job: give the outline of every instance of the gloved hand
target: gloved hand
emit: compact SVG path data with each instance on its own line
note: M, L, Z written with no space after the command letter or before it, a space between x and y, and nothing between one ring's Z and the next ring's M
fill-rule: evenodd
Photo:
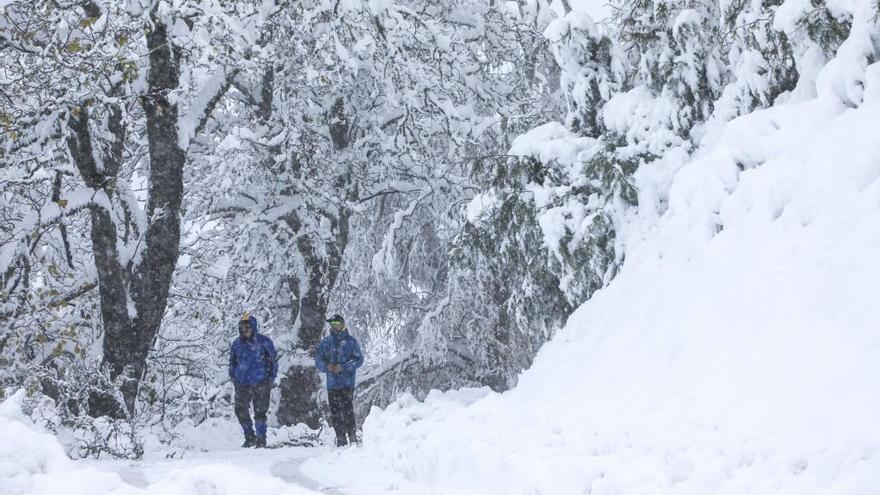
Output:
M343 369L341 365L333 363L332 363L328 365L328 369L333 373L338 373L342 371Z

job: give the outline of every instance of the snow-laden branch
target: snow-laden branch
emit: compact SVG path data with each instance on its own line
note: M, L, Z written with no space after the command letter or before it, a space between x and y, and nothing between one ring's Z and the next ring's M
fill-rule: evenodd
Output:
M96 190L88 188L82 188L67 195L57 202L47 202L37 211L33 211L27 214L18 222L13 230L14 234L3 246L0 250L0 273L7 273L15 262L21 258L30 255L41 235L40 231L55 225L65 216L90 207L104 208L108 211L112 211L110 199L103 190Z
M367 191L365 195L357 200L358 203L364 203L381 196L393 194L409 194L422 191L424 189L402 181L390 181L378 185L369 191Z
M63 306L95 289L97 287L97 283L93 281L90 281L70 292L56 297L50 301L46 302L41 309L54 309ZM8 310L10 311L0 312L0 321L6 320L17 315L17 310ZM30 309L31 313L36 310Z
M178 133L179 146L184 152L188 151L191 141L203 131L215 108L231 86L239 70L235 69L227 70L223 70L209 78L193 100L188 111L179 118Z
M424 193L410 203L409 207L405 210L395 213L393 221L383 239L382 246L378 253L375 254L372 260L372 268L377 275L388 275L394 271L395 263L393 252L396 245L395 239L397 231L402 227L403 223L407 218L412 216L420 203L433 194L433 190L427 189Z

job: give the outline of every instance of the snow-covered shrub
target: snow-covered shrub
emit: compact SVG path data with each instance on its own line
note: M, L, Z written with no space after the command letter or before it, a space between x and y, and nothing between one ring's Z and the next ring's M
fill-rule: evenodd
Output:
M44 367L34 370L34 382L23 402L24 411L34 423L56 434L64 445L69 456L76 458L108 456L116 458L138 459L143 455L143 443L141 430L146 424L126 415L123 398L119 392L119 384L111 380L108 373L97 364L87 364L72 362L63 367ZM116 404L119 414L117 418L107 416L93 417L88 414L94 401Z

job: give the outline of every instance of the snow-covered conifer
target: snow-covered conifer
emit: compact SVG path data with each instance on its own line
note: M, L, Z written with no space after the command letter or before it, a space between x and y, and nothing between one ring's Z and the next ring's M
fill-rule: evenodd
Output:
M605 104L622 86L626 78L626 62L623 53L609 37L605 35L587 14L575 11L552 23L544 33L550 42L555 59L560 68L562 92L565 97L568 108L566 119L566 125L575 132L585 136L596 137L604 133L605 129L602 121L602 110Z

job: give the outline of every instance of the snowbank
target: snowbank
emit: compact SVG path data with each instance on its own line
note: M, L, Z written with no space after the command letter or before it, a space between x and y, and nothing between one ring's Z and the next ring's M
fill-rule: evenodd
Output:
M648 167L638 177L644 195L668 200L659 222L656 212L644 212L626 228L627 261L617 278L571 316L567 327L543 348L514 391L477 398L460 392L431 395L422 405L407 398L383 411L374 410L364 425L365 447L305 464L305 472L329 481L331 464L351 466L362 471L348 476L353 481L383 468L441 493L556 494L863 494L880 493L880 306L877 302L880 261L880 73L877 64L857 73L830 64L818 79L818 97L757 112L727 124L695 160L675 170L669 191L651 191L652 184L668 184ZM864 84L864 100L854 109L854 86L839 79Z
M5 495L95 495L147 495L151 494L174 495L217 495L224 494L299 495L315 493L304 489L292 487L275 477L255 473L240 466L208 463L176 469L153 483L143 482L144 486L134 486L123 481L118 475L100 470L81 462L74 462L67 458L62 447L52 435L39 432L20 411L25 392L19 391L0 405L0 494Z

